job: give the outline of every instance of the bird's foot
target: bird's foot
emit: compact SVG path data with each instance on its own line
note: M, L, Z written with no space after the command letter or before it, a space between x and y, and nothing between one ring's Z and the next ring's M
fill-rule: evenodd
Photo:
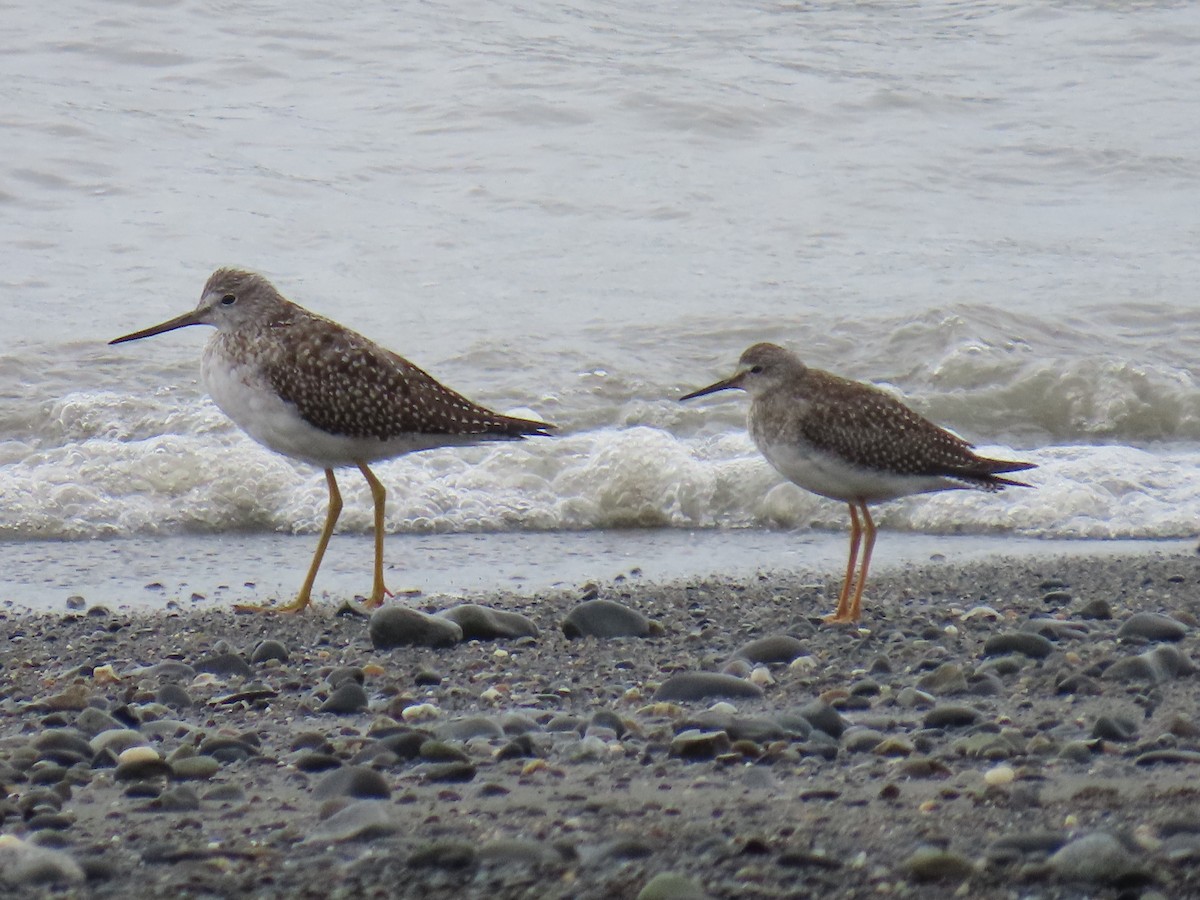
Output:
M859 621L859 617L853 616L848 612L836 612L822 617L822 621L827 624L855 624Z
M270 613L289 614L301 612L308 607L311 601L309 597L302 596L287 604L279 605L235 604L234 611L238 613Z
M394 593L389 590L381 583L373 589L371 594L367 597L363 598L362 605L368 609L376 609L382 606L385 599L389 599L395 597Z

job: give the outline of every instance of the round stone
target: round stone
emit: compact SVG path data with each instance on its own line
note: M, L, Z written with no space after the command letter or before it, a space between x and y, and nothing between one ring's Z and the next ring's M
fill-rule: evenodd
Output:
M429 615L420 611L400 606L386 606L375 612L371 617L368 627L368 632L374 647L381 650L409 646L420 646L436 648L453 646L461 641L463 636L462 629L455 623L442 617Z

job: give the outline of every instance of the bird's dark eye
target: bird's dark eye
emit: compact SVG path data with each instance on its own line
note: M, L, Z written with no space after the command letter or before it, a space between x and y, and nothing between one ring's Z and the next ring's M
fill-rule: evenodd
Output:
M763 371L763 365L754 365L749 370L751 374L761 374Z
M225 306L230 306L234 304L237 299L235 295L231 294L225 294L221 299L221 304Z

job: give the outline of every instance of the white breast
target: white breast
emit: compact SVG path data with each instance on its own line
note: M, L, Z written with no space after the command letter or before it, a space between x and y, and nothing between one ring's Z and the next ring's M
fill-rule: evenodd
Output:
M959 488L963 485L942 477L900 475L853 465L806 444L775 443L755 440L759 449L774 468L790 481L805 489L822 496L846 502L879 502L919 493Z
M374 438L360 438L331 434L314 427L302 418L293 404L283 401L253 363L240 363L221 353L210 342L203 355L202 376L205 386L216 405L253 439L275 452L325 468L365 463L444 445L470 442L443 435L407 434L385 441Z

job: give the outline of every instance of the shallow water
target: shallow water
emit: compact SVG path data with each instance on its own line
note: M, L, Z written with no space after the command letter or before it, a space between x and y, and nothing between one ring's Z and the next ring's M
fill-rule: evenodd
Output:
M511 447L432 452L383 465L392 533L556 534L619 528L844 528L844 509L780 484L745 438L739 398L676 405L678 395L727 373L743 348L760 339L789 344L814 365L898 389L920 410L995 453L1035 460L1034 491L934 496L884 506L879 519L888 531L1097 539L1181 539L1195 534L1200 510L1200 405L1188 336L1200 329L1194 286L1200 254L1200 122L1193 97L1200 78L1200 10L1187 4L723 3L484 3L454 13L432 6L344 10L324 4L144 2L13 7L1 35L0 238L10 249L0 283L6 318L0 345L0 536L12 543L314 532L323 518L323 479L253 446L210 405L197 381L202 328L110 349L107 339L189 309L210 269L232 263L263 271L291 298L369 334L474 398L502 409L530 409L562 425L563 437ZM343 529L368 530L366 494L351 473Z
M529 596L557 588L581 594L589 583L600 586L604 596L616 599L624 589L654 592L654 585L708 577L750 579L769 573L793 572L822 599L818 610L807 595L796 597L796 614L821 614L832 610L845 563L846 535L757 529L687 531L679 529L627 529L580 532L514 532L490 534L390 535L385 542L386 582L400 602L431 608L450 606L452 598L485 596L501 590ZM2 604L11 609L64 612L68 598L82 597L86 604L140 612L291 601L310 559L315 537L260 533L129 538L65 543L54 541L0 543L0 563L8 579ZM871 578L908 566L932 563L955 566L981 560L1087 556L1141 556L1194 552L1192 541L1050 541L1041 539L967 535L934 537L904 533L879 536ZM331 608L370 589L372 542L367 536L334 538L318 577L313 599ZM993 602L984 598L946 598L947 604ZM873 589L868 584L865 603L872 603ZM1054 575L1054 563L1047 562L1047 577Z

